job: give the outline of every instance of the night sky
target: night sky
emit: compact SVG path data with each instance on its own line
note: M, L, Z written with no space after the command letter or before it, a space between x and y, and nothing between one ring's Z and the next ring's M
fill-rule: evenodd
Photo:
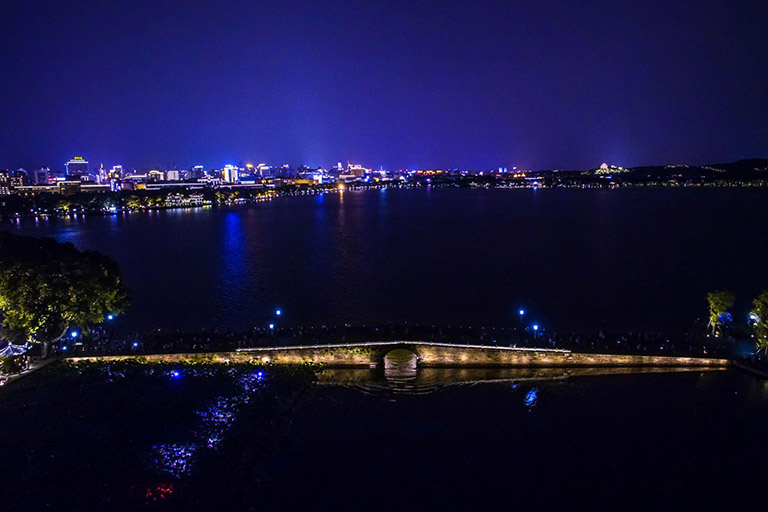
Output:
M83 155L92 162L136 168L256 162L324 165L347 160L377 168L456 167L475 169L501 166L574 169L598 166L603 161L623 165L717 162L768 155L768 1L648 0L629 2L612 0L450 1L346 1L332 0L260 2L199 1L18 1L4 2L0 20L0 168L50 166L58 170L73 155Z

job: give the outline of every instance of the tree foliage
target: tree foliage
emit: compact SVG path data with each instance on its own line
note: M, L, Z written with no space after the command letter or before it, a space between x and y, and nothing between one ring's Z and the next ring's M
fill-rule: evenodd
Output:
M712 328L712 332L715 336L722 332L725 322L729 315L729 310L733 307L735 300L733 293L722 289L721 291L708 292L707 297L709 308L709 318L708 327Z
M758 351L768 352L768 290L764 290L753 302L753 308L750 314L754 322L755 336L755 341Z
M16 341L30 341L43 343L45 353L48 343L57 341L71 328L87 329L91 325L103 322L107 313L121 313L128 305L128 299L116 262L103 254L93 251L80 251L69 243L60 243L50 238L37 238L17 236L6 232L0 232L0 310L2 314L2 326L5 336Z
M5 357L0 359L0 374L4 373L8 375L20 373L22 371L22 367L16 357Z

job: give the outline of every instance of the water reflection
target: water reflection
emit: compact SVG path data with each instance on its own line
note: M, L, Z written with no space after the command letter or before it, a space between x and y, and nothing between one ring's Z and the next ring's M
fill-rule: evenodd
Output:
M219 396L200 410L195 411L199 421L193 429L192 439L187 442L155 445L152 449L154 465L158 471L179 478L188 474L192 468L195 457L200 448L215 450L220 444L225 435L235 422L241 409L250 402L266 377L266 373L261 369L243 372L230 368L229 373L236 383L238 393L233 396ZM180 378L182 373L178 370L172 370L167 372L173 380ZM189 370L190 374L204 375L213 373L207 369L201 371Z
M363 392L373 394L410 394L421 395L457 386L470 386L499 383L511 383L514 389L517 384L564 380L574 378L618 375L687 372L710 372L723 371L723 368L604 368L598 367L574 368L418 368L415 354L406 350L389 352L385 358L383 368L359 369L325 369L318 375L318 384L322 386L339 386L357 389ZM524 401L529 408L537 404L538 394L529 392Z
M408 386L416 381L418 374L418 360L416 354L406 349L395 349L386 354L384 361L384 376L387 382L396 387L403 386Z
M538 388L534 387L527 392L524 401L525 406L530 410L537 404L538 400Z

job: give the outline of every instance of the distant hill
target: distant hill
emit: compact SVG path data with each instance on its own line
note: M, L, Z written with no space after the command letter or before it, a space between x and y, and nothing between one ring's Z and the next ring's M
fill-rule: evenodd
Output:
M715 180L719 179L734 180L751 180L768 178L768 159L745 159L734 162L703 165L681 165L647 166L632 167L627 169L631 174L633 179L667 179L674 178ZM625 179L630 177L625 175Z

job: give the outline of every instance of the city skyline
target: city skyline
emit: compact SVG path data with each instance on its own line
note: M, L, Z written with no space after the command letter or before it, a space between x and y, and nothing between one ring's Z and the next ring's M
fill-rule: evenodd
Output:
M133 3L119 7L75 2L66 6L46 1L13 4L0 21L7 43L0 62L7 71L0 83L5 108L0 133L0 166L11 168L55 165L84 151L92 162L128 163L137 169L191 162L208 168L241 161L279 161L321 166L338 160L361 161L375 168L493 168L503 164L532 169L581 169L606 161L628 166L653 165L665 162L700 164L766 156L768 97L768 43L762 31L768 16L768 4L756 1L724 6L716 2L650 2L628 5L593 0L573 9L556 2L482 2L469 8L459 0L418 6L403 2L350 4L339 2L226 3L215 8L196 0L180 8L170 3Z
M468 167L446 166L425 166L409 168L389 168L382 166L373 166L357 160L337 161L320 165L310 165L306 163L293 164L285 161L269 162L254 160L248 161L241 159L235 162L220 163L208 166L197 163L186 165L172 164L139 166L127 165L113 160L94 162L83 156L74 156L60 165L48 164L13 167L5 166L0 161L0 171L23 171L31 178L36 172L47 171L53 175L86 174L102 169L106 174L117 169L122 173L161 171L166 172L171 171L186 172L184 171L224 172L228 168L244 169L262 168L272 169L283 168L292 170L329 171L360 168L367 171L408 172L441 170L447 172L498 172L502 173L513 172L548 172L553 171L576 172L594 170L607 166L629 169L643 167L696 167L716 165L730 165L738 162L759 161L768 159L762 156L757 156L738 158L731 161L681 162L658 162L641 165L625 165L619 162L594 162L588 166L580 168L526 168L511 164L500 164L487 167L472 166ZM77 171L71 173L69 169L72 164L76 164Z

